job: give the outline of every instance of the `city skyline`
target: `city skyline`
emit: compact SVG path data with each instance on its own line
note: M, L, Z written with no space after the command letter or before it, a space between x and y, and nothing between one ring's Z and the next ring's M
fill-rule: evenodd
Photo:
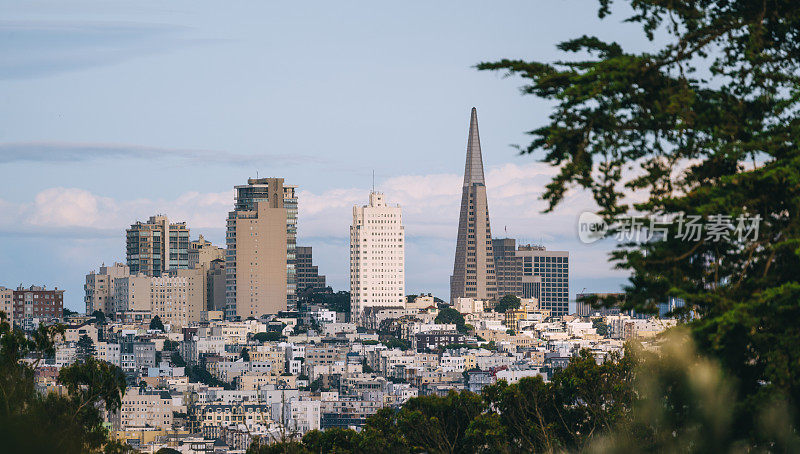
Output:
M101 9L74 5L66 16L60 7L0 2L6 20L1 28L17 43L0 68L0 89L7 107L0 115L0 164L9 178L0 196L0 273L9 285L43 283L65 289L65 306L80 311L84 275L101 264L125 261L123 229L156 213L164 213L221 246L234 185L256 175L279 176L299 186L299 243L313 246L319 267L334 288L347 289L347 231L350 207L362 199L375 169L377 187L406 208L404 215L408 235L407 292L431 292L446 299L453 260L464 143L464 112L474 105L481 111L486 176L494 233L574 252L572 296L580 290L617 291L625 276L606 263L608 246L583 247L563 226L575 224L579 211L595 209L588 194L572 194L569 205L545 216L539 196L554 170L530 156L519 157L511 144L525 144L531 120L545 122L549 106L518 96L510 82L472 68L479 61L510 55L556 56L555 43L580 31L624 39L628 25L602 30L594 10L578 10L569 20L541 21L533 28L524 17L559 17L560 5L505 4L500 6L475 3L458 9L458 21L441 21L454 10L442 4L378 11L319 4L299 13L282 8L251 4L233 6L229 13L249 18L233 27L209 8L176 1L168 11L157 3L141 2L134 9L108 5ZM125 181L128 175L146 176L152 184L132 186ZM326 72L297 70L311 60L327 67ZM364 61L364 42L384 50ZM415 31L413 40L403 38L410 23ZM273 27L262 27L263 17L275 18ZM426 212L441 213L440 219L426 219ZM103 50L86 43L103 40ZM82 58L62 60L62 52Z

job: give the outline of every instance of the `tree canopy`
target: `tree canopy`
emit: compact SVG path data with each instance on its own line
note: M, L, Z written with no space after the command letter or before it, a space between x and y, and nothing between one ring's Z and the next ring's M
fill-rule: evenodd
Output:
M465 321L463 315L455 309L447 307L440 309L435 319L435 323L444 324L455 324L458 331L461 332L466 332Z
M504 296L499 300L495 306L494 310L495 312L504 313L510 310L518 309L521 304L520 298L514 295L509 294Z
M719 360L728 374L737 378L736 390L743 400L734 417L740 433L754 430L763 406L785 398L794 409L800 402L800 329L794 321L800 312L800 148L800 3L789 0L633 0L625 2L632 14L625 20L641 26L643 37L652 41L651 51L632 51L621 44L586 35L559 43L558 49L574 56L551 62L506 59L478 64L478 69L502 71L525 80L522 92L553 103L549 121L530 130L531 143L520 150L535 155L559 170L542 195L553 211L572 188L590 191L608 228L607 234L621 240L611 257L617 266L632 272L622 307L644 313L656 311L656 304L671 296L685 300L682 315L693 315L692 330L701 352ZM599 15L604 19L615 11L613 0L599 0ZM636 215L645 226L643 242L630 235Z
M55 354L55 339L60 339L65 330L64 325L41 326L29 336L18 330L13 330L6 320L4 313L0 312L0 393L0 439L8 452L50 452L73 453L126 452L126 448L119 443L110 440L100 412L100 407L113 412L120 408L122 395L126 386L125 375L119 367L88 357L84 360L62 368L57 381L66 388L67 394L45 393L38 392L35 385L35 371L41 360ZM31 359L33 362L22 362L23 358Z
M152 318L149 325L149 329L154 330L159 330L163 332L165 328L159 316L156 315L156 316Z
M614 355L599 365L588 351L584 351L548 383L540 377L520 379L519 383L510 385L503 381L485 388L482 394L452 390L445 396L430 395L409 399L399 410L387 406L370 417L361 432L345 429L331 429L308 432L301 441L260 446L256 443L248 449L249 454L279 452L318 453L401 453L424 452L436 453L551 452L558 450L576 450L590 445L599 435L607 433L628 415L634 398L632 376L638 357L633 352L624 359Z

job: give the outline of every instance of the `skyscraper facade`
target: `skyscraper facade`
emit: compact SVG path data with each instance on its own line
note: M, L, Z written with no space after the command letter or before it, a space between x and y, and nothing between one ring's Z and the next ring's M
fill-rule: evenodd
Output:
M523 272L523 298L539 298L539 308L551 311L552 316L567 315L569 308L569 251L549 251L542 246L522 245L517 248L516 255L522 258Z
M126 232L127 263L131 274L143 273L148 276L157 277L169 269L187 269L189 264L189 230L184 222L171 224L165 215L157 215L149 218L146 223L138 222L132 225Z
M351 320L362 322L363 310L369 307L405 307L404 244L404 229L402 221L402 210L399 205L391 206L386 203L383 192L370 192L369 205L353 207L353 222L350 229L350 278L351 300Z
M483 300L497 299L497 290L490 224L476 110L473 106L471 113L462 197L453 273L450 280L450 297L452 302L461 297L477 298Z
M495 265L497 292L498 297L502 297L506 295L514 295L519 297L523 297L523 258L516 255L516 240L512 238L503 238L501 239L492 239L492 249Z
M249 179L246 185L236 186L235 205L227 220L226 242L227 246L225 270L226 274L226 317L230 319L241 319L276 313L287 308L287 303L295 299L295 259L297 204L294 186L285 186L282 178Z

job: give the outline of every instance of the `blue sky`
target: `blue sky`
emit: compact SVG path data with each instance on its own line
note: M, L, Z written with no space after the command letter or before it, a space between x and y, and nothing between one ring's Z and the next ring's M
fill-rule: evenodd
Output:
M572 252L571 292L618 290L625 276L605 262L609 245L581 245L574 231L578 213L594 208L587 194L574 193L555 214L543 215L538 197L553 171L530 156L519 157L511 144L526 144L525 132L547 121L548 103L518 94L521 81L474 70L475 63L508 57L547 60L563 57L555 49L556 42L588 33L641 46L637 31L618 16L599 22L594 2L584 0L496 2L260 2L146 1L124 2L56 1L19 2L2 0L0 12L0 286L44 284L66 289L66 306L81 311L84 275L104 262L124 261L124 228L157 212L188 223L192 232L222 244L225 214L233 204L231 188L252 176L279 176L300 188L299 244L314 246L316 262L336 289L347 288L347 243L352 204L366 202L374 169L377 188L404 207L407 238L407 292L424 291L447 297L455 238L470 107L477 106L494 237L508 235Z

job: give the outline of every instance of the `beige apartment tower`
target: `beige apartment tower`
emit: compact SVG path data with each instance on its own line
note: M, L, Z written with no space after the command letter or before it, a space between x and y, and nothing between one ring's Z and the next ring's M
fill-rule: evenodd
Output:
M364 322L361 318L364 310L371 307L405 307L404 243L404 229L402 221L402 210L400 206L387 204L383 193L372 191L369 196L369 205L353 207L353 220L350 230L350 278L351 300L351 321Z
M248 185L236 186L235 210L230 212L227 221L227 250L225 267L226 277L226 318L233 320L242 320L267 314L273 314L287 309L287 301L294 297L294 252L296 225L296 198L293 186L285 186L283 178L248 179Z
M485 300L497 299L497 290L490 224L476 109L473 107L471 112L463 188L453 275L450 280L450 300L454 303L456 299L464 297Z

